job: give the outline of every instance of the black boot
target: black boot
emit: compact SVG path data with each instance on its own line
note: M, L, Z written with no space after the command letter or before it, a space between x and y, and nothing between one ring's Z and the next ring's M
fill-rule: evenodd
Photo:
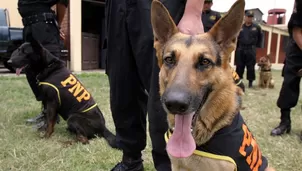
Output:
M46 111L46 109L43 109L41 113L36 116L37 117L31 118L26 120L26 123L31 124L38 124L42 122L44 122ZM57 122L58 125L60 122L60 118L58 114L57 119L56 123Z
M281 109L281 121L279 125L280 126L278 126L271 131L271 136L277 136L281 135L285 133L290 133L291 129L290 111L290 109Z
M253 82L254 81L250 80L249 81L248 87L251 88L253 87Z
M143 159L142 161L141 157L131 157L124 155L123 156L122 162L118 163L113 169L110 170L113 171L144 171L143 163Z
M46 110L44 110L46 109L42 110L42 112L35 117L31 118L26 120L26 123L31 124L36 124L42 121L44 121L45 117Z

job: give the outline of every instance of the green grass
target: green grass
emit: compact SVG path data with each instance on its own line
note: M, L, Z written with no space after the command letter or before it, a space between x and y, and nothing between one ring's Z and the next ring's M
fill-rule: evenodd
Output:
M42 139L38 133L29 125L25 124L24 120L35 115L40 112L41 105L35 99L29 87L25 77L3 76L0 80L0 171L6 171L10 170L17 171L109 171L121 158L121 152L111 149L102 138L91 140L89 145L75 144L68 147L64 147L61 142L74 138L65 130L66 124L64 121L56 125L54 135L48 140ZM274 71L274 77L277 87L273 90L260 90L248 89L244 98L244 106L248 107L240 113L242 113L250 129L256 138L263 154L267 157L271 165L279 171L301 171L302 163L302 146L298 138L298 135L302 129L301 102L297 107L293 109L292 116L292 125L293 129L291 134L280 137L273 137L269 136L270 130L278 124L280 115L279 110L276 106L276 101L278 97L282 81L279 71ZM92 73L90 74L79 74L79 78L93 95L105 116L108 128L114 132L114 127L110 112L109 101L109 89L107 77L105 74ZM151 155L151 145L149 137L144 153L144 157L146 170L154 170Z

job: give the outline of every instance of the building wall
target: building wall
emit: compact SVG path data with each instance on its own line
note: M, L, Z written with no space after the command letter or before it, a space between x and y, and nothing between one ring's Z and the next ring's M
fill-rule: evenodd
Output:
M64 18L61 25L61 29L65 35L69 34L68 23L69 25L69 8L67 8ZM54 7L51 8L55 11L56 11L55 5Z
M64 18L61 25L61 30L65 35L65 40L64 42L65 46L68 50L68 54L67 58L63 59L66 60L70 61L70 38L69 23L70 23L69 20L69 8L66 9L68 10L66 10ZM55 12L56 10L56 8L55 7L57 6L53 6L52 8ZM69 67L69 63L67 63L68 65Z
M263 14L258 10L253 10L254 14L254 20L257 22L262 22L262 18Z
M258 62L261 57L266 55L267 54L268 42L268 33L267 31L263 31L264 37L264 44L263 48L257 48L256 53L256 59Z
M270 53L272 57L271 60L272 63L276 63L277 53L278 38L278 34L274 33L272 33L271 40ZM256 56L257 60L257 61L263 56L267 55L268 47L268 41L269 35L268 31L264 31L264 40L265 38L264 47L262 48L257 48ZM281 64L282 64L285 58L285 48L286 44L285 44L283 39L288 36L281 35L280 39L279 48L278 54L279 52L278 63Z
M272 57L271 62L274 63L275 63L276 59L275 60L276 55L277 45L277 36L279 36L275 33L272 33L271 46L270 50L272 51L270 53Z
M267 24L273 25L276 24L285 24L286 20L286 17L285 12L281 14L277 14L273 13L268 14L267 20ZM281 18L281 23L278 23L279 18Z
M286 38L288 38L288 36L285 36L281 35L281 40L279 52L279 56L278 63L283 63L286 56L285 53L285 49L287 45L287 42L283 40Z
M69 8L67 8L64 18L62 23L61 28L65 35L67 35L69 32L68 28L69 18L68 20L69 14Z
M0 8L8 9L10 24L11 27L19 27L23 28L22 20L20 15L19 14L17 7L18 0L0 0Z
M0 8L8 9L10 22L11 27L23 27L22 19L19 13L17 7L18 9L18 0L0 0ZM65 17L62 24L63 33L68 34L68 15L69 13L67 9ZM55 11L55 8L51 8L54 9Z

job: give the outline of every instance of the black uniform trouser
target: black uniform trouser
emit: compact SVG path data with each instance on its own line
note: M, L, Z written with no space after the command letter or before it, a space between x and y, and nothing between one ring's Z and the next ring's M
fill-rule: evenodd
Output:
M281 72L281 76L284 77L284 70L286 62L286 60L285 58L283 63L284 65Z
M256 77L255 74L256 55L256 48L252 47L248 48L247 47L243 48L238 47L235 52L235 57L236 71L240 78L243 79L243 75L245 67L247 68L247 80L252 81L254 81Z
M150 16L151 1L147 0L111 0L106 2L106 18L108 42L106 72L108 76L110 85L110 100L111 110L116 129L117 142L125 155L132 157L139 157L146 144L146 114L148 109L150 135L152 142L152 153L155 166L157 170L161 170L170 171L170 162L165 149L166 145L164 138L164 134L168 128L166 114L163 109L160 101L159 92L159 84L158 80L159 70L153 47L153 34L151 25ZM179 21L184 9L184 3L180 1L170 0L164 2L175 20ZM146 89L149 93L149 99L145 91Z
M281 109L289 109L296 106L296 105L298 101L300 89L300 83L301 77L298 76L297 73L301 68L302 70L302 51L292 42L290 42L287 50L284 68L283 75L283 81L278 100L277 101L277 106Z
M57 26L54 24L48 24L44 22L39 22L24 27L23 32L23 36L25 41L29 41L30 37L28 36L33 36L33 38L37 40L47 49L54 55L57 57L60 57L61 48L60 39L60 35ZM36 77L40 66L31 66L26 68L25 74L29 84L37 100L38 101L42 101L41 97L37 83Z

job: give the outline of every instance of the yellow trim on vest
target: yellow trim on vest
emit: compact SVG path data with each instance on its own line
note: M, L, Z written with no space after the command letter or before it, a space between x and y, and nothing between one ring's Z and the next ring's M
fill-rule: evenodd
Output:
M209 158L214 159L227 161L233 163L235 166L235 171L237 171L237 167L236 163L231 157L227 156L219 155L215 154L202 151L198 150L194 150L193 154L200 156ZM166 144L171 136L171 132L168 130L165 134L165 138Z
M238 86L242 81L241 79L236 85Z
M60 93L57 87L54 85L47 82L39 82L39 85L47 85L52 87L57 91L57 95L59 100L59 104L61 105L61 102Z
M97 103L88 108L82 111L84 113L92 109L97 106Z
M53 87L57 92L58 97L59 101L60 106L61 104L61 102L60 93L57 87L54 85L50 83L46 82L39 82L39 85L47 85ZM88 108L82 111L83 113L87 112L97 106L97 103Z

